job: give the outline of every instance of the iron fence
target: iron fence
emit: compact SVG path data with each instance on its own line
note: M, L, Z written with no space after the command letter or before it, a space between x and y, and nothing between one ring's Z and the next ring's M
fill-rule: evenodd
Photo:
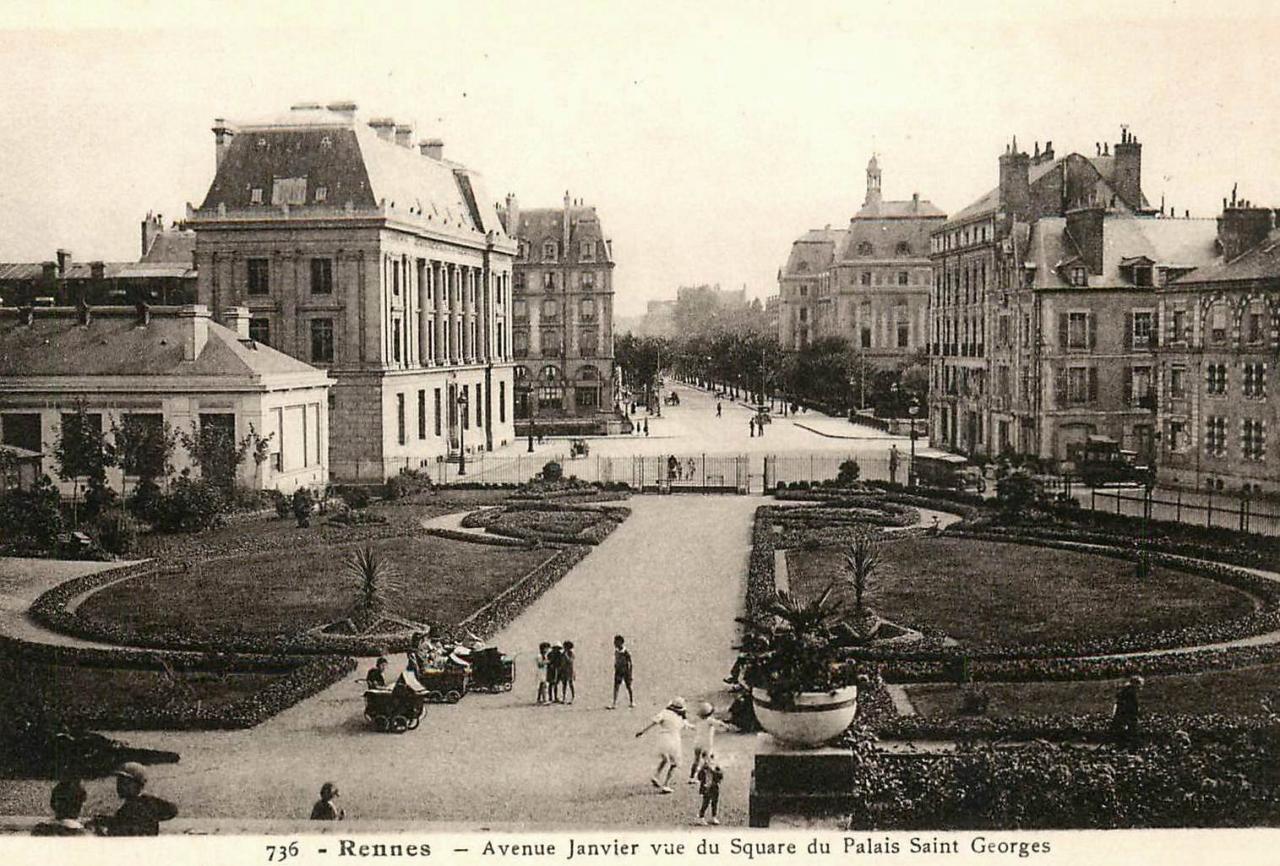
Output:
M1243 494L1231 495L1214 491L1194 492L1178 490L1155 489L1149 493L1143 489L1093 488L1086 501L1090 510L1155 520L1178 522L1193 525L1224 528L1264 535L1280 535L1280 511L1274 503L1259 501Z

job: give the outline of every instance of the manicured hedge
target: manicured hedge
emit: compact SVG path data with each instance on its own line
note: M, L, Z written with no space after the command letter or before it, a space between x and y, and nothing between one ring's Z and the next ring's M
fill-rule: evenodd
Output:
M482 528L488 533L522 540L571 544L599 545L631 513L629 508L606 506L593 506L571 503L529 502L511 502L505 506L480 510L467 515L461 525L470 528ZM524 525L509 517L512 513L538 513L545 516L531 525ZM584 514L594 518L586 525L582 525Z
M440 528L430 528L425 531L430 535L453 540L486 545L519 548L527 548L532 546L532 542L515 538Z
M1027 740L1042 739L1054 741L1104 742L1113 740L1111 715L1094 713L1003 717L982 716L937 718L917 716L896 716L874 724L862 719L881 739L966 741L973 740ZM1266 732L1276 727L1276 720L1268 715L1229 717L1208 713L1203 715L1144 713L1140 716L1141 737L1153 741L1168 740L1181 732L1194 742L1211 742L1233 739L1243 732Z
M458 624L458 628L469 630L484 638L491 637L511 622L548 589L553 586L590 552L590 546L577 544L567 546L549 560L536 568L485 606Z

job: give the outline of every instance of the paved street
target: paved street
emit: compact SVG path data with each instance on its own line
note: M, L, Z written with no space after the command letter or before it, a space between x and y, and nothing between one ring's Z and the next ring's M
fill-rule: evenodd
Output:
M436 821L472 827L672 826L687 823L696 812L695 788L681 784L674 795L659 795L647 782L655 764L653 735L639 741L632 736L674 695L728 705L721 681L734 658L735 617L741 610L752 512L763 501L755 497L635 497L633 517L496 639L505 652L519 652L517 689L504 695L470 695L456 706L431 706L420 730L402 735L375 734L362 717L361 686L349 679L249 731L129 733L120 735L135 745L179 751L180 764L154 767L154 790L177 800L185 816L241 819L305 817L322 781L338 782L350 817ZM539 640L575 640L579 698L573 706L534 707L534 654ZM722 817L726 823L744 823L754 736L730 735L720 740L727 770ZM638 708L606 710L612 678L612 636L625 633L635 659ZM40 815L46 807L47 784L19 783L9 788L0 812ZM92 782L89 810L109 808L113 795L111 781Z

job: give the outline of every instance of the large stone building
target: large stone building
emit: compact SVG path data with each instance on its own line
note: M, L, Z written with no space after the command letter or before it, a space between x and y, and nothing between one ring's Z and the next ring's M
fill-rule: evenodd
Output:
M0 440L5 446L39 456L42 471L56 479L60 472L53 452L61 430L82 406L89 421L110 439L111 424L163 424L185 431L206 425L222 426L237 442L252 432L269 439L267 459L260 464L248 458L239 466L239 484L288 492L299 487L319 487L328 481L329 441L328 397L332 381L326 373L248 338L248 311L237 307L225 310L229 328L212 321L204 306L155 307L0 308ZM108 483L118 491L138 474L127 466L108 469ZM190 458L179 445L174 456L174 470L190 467ZM63 493L72 494L72 482L62 482Z
M514 196L507 197L506 230L519 243L514 268L512 349L515 360L515 418L580 419L604 426L615 406L613 308L613 253L595 208L574 200L566 192L562 207L520 210Z
M1086 352L1102 349L1089 343L1089 324L1105 313L1102 289L1151 291L1121 274L1111 245L1101 257L1082 243L1112 243L1112 236L1133 247L1122 255L1148 255L1146 231L1181 233L1184 227L1166 229L1154 218L1140 230L1110 229L1119 217L1153 216L1141 189L1141 145L1126 131L1114 149L1097 144L1094 158L1075 153L1056 158L1051 141L1030 155L1019 150L1015 139L999 159L999 186L949 218L932 236L933 283L929 307L931 436L936 445L964 453L996 454L1006 451L1061 458L1065 441L1045 419L1058 398L1051 390L1057 369L1044 367L1051 352ZM1063 347L1055 314L1065 299L1045 300L1063 289L1076 289L1072 303L1087 299L1084 319L1068 317L1069 327L1086 327L1084 334L1071 330ZM1109 316L1104 331L1120 347L1120 325ZM1068 267L1065 257L1088 256ZM1082 212L1068 221L1069 210ZM1077 233L1088 227L1088 239ZM1052 258L1051 248L1065 258ZM1037 222L1053 219L1037 230Z
M186 225L195 231L199 300L220 317L241 305L249 308L251 337L330 372L336 381L329 402L331 471L340 480L376 480L468 451L492 448L513 439L511 336L511 271L515 248L476 173L444 158L438 138L414 143L412 127L386 118L359 120L353 103L299 104L282 116L236 125L215 121L217 171L202 205L189 209Z
M946 220L944 212L915 194L911 200L885 201L882 197L882 173L874 155L867 166L865 200L845 230L812 230L795 242L787 265L780 274L779 338L784 348L797 351L818 338L842 336L871 361L882 366L898 365L927 347L929 286L931 281L930 234Z
M1215 261L1158 287L1159 359L1159 475L1161 482L1194 488L1280 494L1280 450L1272 441L1280 424L1280 381L1276 360L1280 350L1280 232L1275 229L1277 212L1234 200L1227 204L1217 222L1219 258Z

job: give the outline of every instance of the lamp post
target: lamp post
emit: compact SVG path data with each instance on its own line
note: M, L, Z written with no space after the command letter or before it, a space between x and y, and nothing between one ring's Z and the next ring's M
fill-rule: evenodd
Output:
M464 391L458 394L457 402L460 412L459 424L458 428L459 434L459 466L458 475L462 476L466 474L465 442L465 429L467 420L468 400L467 393Z
M531 411L530 415L528 433L528 453L534 453L534 434L535 420Z
M916 417L920 410L919 402L913 396L908 411L910 418L910 460L908 472L908 487L914 487L915 483L914 461L915 455L915 445L917 436L916 425Z

